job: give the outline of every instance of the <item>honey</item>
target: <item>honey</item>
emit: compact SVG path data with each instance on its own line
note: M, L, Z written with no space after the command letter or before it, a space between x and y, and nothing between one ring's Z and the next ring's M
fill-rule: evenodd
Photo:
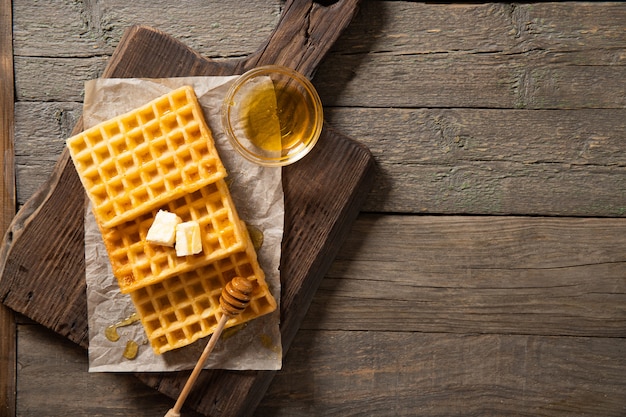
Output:
M264 233L258 227L250 225L247 225L247 230L252 242L255 251L259 251L261 248L263 244L264 240Z
M137 313L133 313L128 317L117 323L111 325L106 328L104 333L106 338L110 341L114 342L119 341L120 337L117 331L118 328L128 326L134 323L139 321L141 319Z
M108 340L112 342L116 342L120 340L120 336L117 330L120 327L124 327L129 326L141 320L137 313L133 313L133 314L117 323L110 325L106 328L104 332L105 336ZM127 340L122 356L129 360L134 360L138 353L139 348L139 344L133 340Z
M268 152L277 152L282 151L282 140L280 128L280 121L278 115L278 106L277 99L274 87L270 79L266 79L252 84L247 92L243 94L239 105L240 113L239 125L241 126L243 134L254 146Z
M282 155L288 154L290 150L300 146L304 146L312 140L314 132L309 128L314 122L314 116L307 103L305 97L295 84L288 84L271 86L271 80L269 85L265 83L260 84L243 98L241 104L243 130L245 135L253 145L265 151L272 152L278 152Z
M222 125L233 147L245 158L263 166L282 166L293 163L306 155L316 143L321 133L323 122L322 106L320 98L308 79L295 71L281 66L266 66L250 70L233 83L222 105Z
M248 323L244 323L228 328L225 329L220 336L221 340L226 340L238 333L246 327L247 327Z
M129 360L133 360L137 357L139 345L135 341L131 340L129 340L126 344L123 354L122 353L123 357Z
M260 340L263 347L270 350L279 355L282 353L282 347L275 345L273 341L272 337L266 334L262 334L261 336L260 334Z

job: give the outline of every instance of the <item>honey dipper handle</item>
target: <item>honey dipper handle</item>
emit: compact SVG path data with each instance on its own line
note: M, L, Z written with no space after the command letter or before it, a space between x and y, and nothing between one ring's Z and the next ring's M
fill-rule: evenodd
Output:
M169 410L165 417L180 417L180 411L186 399L203 367L206 360L215 346L229 318L233 317L241 313L249 303L253 288L252 284L248 279L237 276L226 284L222 291L219 302L223 314L220 319L215 330L193 370L178 398L173 408Z
M206 360L214 348L227 322L230 317L226 314L223 314L216 328L194 368L191 374L181 392L173 408L168 411L165 417L180 417L180 411L187 397L191 390L203 367Z

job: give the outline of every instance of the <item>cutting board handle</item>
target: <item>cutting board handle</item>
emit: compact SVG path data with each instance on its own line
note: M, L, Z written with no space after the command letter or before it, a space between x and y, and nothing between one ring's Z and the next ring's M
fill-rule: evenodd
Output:
M241 72L261 65L272 64L287 66L298 71L308 77L312 77L320 62L352 19L358 9L359 0L340 0L333 3L329 2L318 2L310 0L288 0L285 5L277 26L261 48L241 62Z

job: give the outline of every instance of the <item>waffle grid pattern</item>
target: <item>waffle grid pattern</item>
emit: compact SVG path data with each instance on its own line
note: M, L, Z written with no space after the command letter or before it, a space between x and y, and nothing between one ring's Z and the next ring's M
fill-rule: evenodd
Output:
M186 85L137 109L104 122L68 139L67 144L76 169L91 201L96 218L103 227L113 227L154 209L166 202L226 176L226 172L215 147L214 142L192 88Z
M72 159L88 196L108 254L112 269L122 292L130 295L154 351L158 354L184 346L213 333L222 314L219 302L222 289L234 276L248 278L254 286L251 302L244 312L228 321L226 327L235 326L276 310L277 304L269 289L245 224L240 220L224 178L226 173L192 87L186 86L173 91L139 108L100 124L68 139L67 144ZM146 236L160 208L175 213L184 222L194 220L200 225L203 250L200 254L178 257L175 248L147 243Z
M198 222L201 230L202 252L196 255L177 257L175 248L147 243L146 238L148 231L154 220L157 209L113 228L100 228L115 276L123 293L127 293L170 277L208 264L245 248L245 230L240 221L225 181L220 179L214 183L205 186L168 203L163 208L179 216L183 222L192 220Z
M248 242L246 249L210 264L134 291L130 295L139 315L153 350L158 354L184 346L213 333L222 314L219 304L219 299L223 287L235 276L240 276L248 279L253 283L254 289L249 306L240 314L230 319L226 324L226 328L235 326L274 311L277 305L268 288L264 274L258 263L252 243Z

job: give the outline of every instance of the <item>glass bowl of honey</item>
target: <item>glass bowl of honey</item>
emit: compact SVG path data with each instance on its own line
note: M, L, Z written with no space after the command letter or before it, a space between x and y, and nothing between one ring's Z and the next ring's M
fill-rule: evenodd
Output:
M284 166L300 160L315 146L321 133L323 124L323 113L322 104L318 94L309 80L303 75L287 67L272 65L258 67L248 71L235 80L225 97L221 111L223 128L233 147L246 159L264 166Z

